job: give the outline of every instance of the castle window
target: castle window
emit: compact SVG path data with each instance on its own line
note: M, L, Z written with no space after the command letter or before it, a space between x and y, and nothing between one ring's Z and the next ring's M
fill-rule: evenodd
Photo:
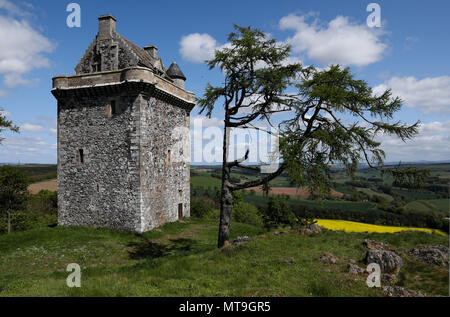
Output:
M113 116L117 114L117 109L115 100L112 100L106 107L105 112L107 116L107 117L111 118Z
M181 203L179 204L178 205L178 218L180 221L183 217L183 204Z
M80 164L84 164L84 154L83 149L78 149L77 154L77 162Z
M171 150L168 150L168 159L167 159L169 164L171 164Z

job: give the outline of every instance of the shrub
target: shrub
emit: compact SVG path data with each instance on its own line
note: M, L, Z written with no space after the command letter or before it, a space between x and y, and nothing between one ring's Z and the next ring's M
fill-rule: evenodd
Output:
M43 214L57 214L57 192L50 191L46 190L42 190L38 193L30 196L27 203L27 212L37 212Z
M292 211L290 206L285 199L278 197L271 197L269 200L268 206L263 215L263 219L265 227L272 227L282 225L280 226L287 225L295 225L297 219L295 215Z
M239 203L234 203L232 211L232 218L234 221L254 225L259 226L263 226L263 220L258 210L255 206L243 201L237 202Z
M209 199L193 197L191 200L191 204L190 211L192 217L202 218L206 216L211 213L212 213L214 205L213 204Z

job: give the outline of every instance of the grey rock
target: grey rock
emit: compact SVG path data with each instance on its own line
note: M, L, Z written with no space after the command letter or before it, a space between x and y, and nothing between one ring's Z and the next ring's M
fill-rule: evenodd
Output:
M289 264L294 264L295 263L295 259L292 257L286 259L283 261Z
M360 267L357 265L350 263L348 265L349 273L354 274L360 274L364 273L364 269Z
M389 283L394 283L396 279L396 275L384 273L382 274L381 275L381 281L382 283L386 283L391 284Z
M339 259L331 254L329 253L325 253L318 259L322 262L326 263L333 264L337 263Z
M250 238L247 236L239 236L231 242L236 243L240 243L250 241Z
M384 250L386 250L393 251L393 250L388 244L384 242L380 242L366 239L366 240L363 241L363 246L369 249Z
M391 297L424 297L425 295L421 292L419 291L409 290L399 286L383 286L382 289L386 296Z
M441 266L447 266L449 263L449 248L441 245L434 245L430 246L424 246L412 249L408 253L413 256L419 261L425 263Z
M314 223L311 224L306 226L302 226L298 229L299 233L305 234L307 235L320 233L321 232L323 228Z
M403 264L402 258L399 255L392 251L373 249L369 249L366 254L365 261L367 265L371 263L376 263L380 265L382 272L392 273L397 274L402 266Z

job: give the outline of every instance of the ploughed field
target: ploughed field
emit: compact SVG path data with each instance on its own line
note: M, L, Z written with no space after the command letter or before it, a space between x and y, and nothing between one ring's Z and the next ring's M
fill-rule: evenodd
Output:
M42 190L57 191L57 180L56 179L52 180L44 181L32 184L28 187L29 192L33 193L31 194L36 194L40 191Z
M299 188L295 187L274 187L270 188L269 194L278 195L284 195L295 196L303 199L307 199L310 195L309 187L305 186L304 186ZM340 198L344 195L343 194L333 189L332 189L330 194L334 197ZM250 191L254 191L259 193L263 191L261 187L252 187L245 190Z

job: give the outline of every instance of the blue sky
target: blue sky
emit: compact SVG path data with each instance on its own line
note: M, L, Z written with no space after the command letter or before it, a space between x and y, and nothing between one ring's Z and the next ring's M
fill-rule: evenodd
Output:
M259 28L281 42L291 43L293 49L291 59L320 67L337 62L349 66L357 78L364 79L377 91L390 88L405 100L405 107L395 118L411 123L419 119L423 122L420 137L406 145L391 137L382 138L388 161L435 160L450 160L450 42L448 38L450 1L377 1L381 9L381 28L370 28L366 25L368 1L211 1L77 1L81 8L81 28L68 28L66 7L72 1L20 1L0 0L0 105L7 117L21 127L21 134L4 133L6 138L0 148L0 162L19 162L56 163L56 101L50 93L52 76L74 74L75 65L97 33L97 16L112 13L117 19L117 32L142 47L151 44L157 45L166 68L173 61L177 61L187 78L186 88L199 96L208 82L219 83L222 75L216 71L209 71L201 61L211 56L214 49L226 44L226 35L231 32L233 23ZM219 110L204 125L219 126L220 115ZM199 117L195 109L191 119Z

